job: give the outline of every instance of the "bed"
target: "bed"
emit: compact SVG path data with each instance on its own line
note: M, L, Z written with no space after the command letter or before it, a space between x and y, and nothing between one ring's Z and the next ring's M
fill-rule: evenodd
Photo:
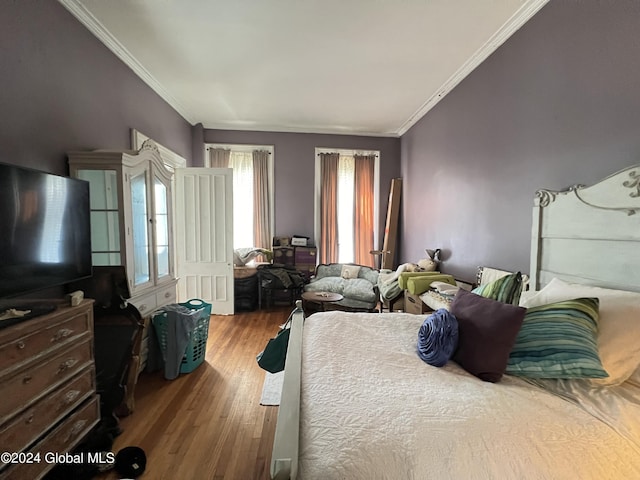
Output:
M600 312L596 341L602 366L610 375L605 378L532 378L507 372L497 383L482 381L452 360L442 367L427 366L416 354L417 334L426 316L397 313L369 314L337 312L316 313L305 321L302 313L294 314L271 464L272 478L331 479L396 479L611 478L640 478L640 267L640 165L619 172L590 187L575 186L561 192L539 190L534 200L531 248L530 291L520 301L528 313L545 304L581 297L598 297Z

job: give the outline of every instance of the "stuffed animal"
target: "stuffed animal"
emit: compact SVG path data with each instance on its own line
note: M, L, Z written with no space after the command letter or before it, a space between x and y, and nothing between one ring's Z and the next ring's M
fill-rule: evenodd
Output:
M400 274L406 272L412 272L421 271L419 266L417 264L409 263L403 263L398 266L396 270L387 274L382 278L380 280L382 284L389 284L398 280Z
M385 273L383 278L381 272L380 284L389 284L398 280L400 274L404 272L425 272L434 271L438 268L440 249L432 250L427 249L426 252L429 257L428 259L420 259L417 264L409 263L411 262L400 264L394 272Z
M402 265L398 268L402 268L402 271L407 272L416 272L420 271L420 267L416 264L412 263L409 262Z
M429 258L419 260L417 265L419 269L418 271L433 271L437 270L439 264L440 258L440 249L431 250L427 248L425 251Z

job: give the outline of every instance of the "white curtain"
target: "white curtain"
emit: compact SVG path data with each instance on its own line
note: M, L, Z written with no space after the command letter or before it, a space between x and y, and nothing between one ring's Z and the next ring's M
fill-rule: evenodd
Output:
M253 221L254 217L253 200L253 156L251 152L239 152L231 151L229 161L229 165L233 170L233 189L234 193L233 197L234 223L234 249L254 247L254 236Z
M355 257L354 252L354 181L355 161L353 156L340 155L338 166L338 187L337 200L338 232L338 262L343 263L349 263L354 262Z

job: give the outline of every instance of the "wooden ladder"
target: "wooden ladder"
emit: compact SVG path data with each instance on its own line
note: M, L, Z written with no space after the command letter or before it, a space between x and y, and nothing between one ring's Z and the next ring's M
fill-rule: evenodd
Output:
M385 228L383 244L382 250L373 250L369 252L380 259L380 269L393 269L396 249L399 212L402 184L402 178L393 178L391 182Z

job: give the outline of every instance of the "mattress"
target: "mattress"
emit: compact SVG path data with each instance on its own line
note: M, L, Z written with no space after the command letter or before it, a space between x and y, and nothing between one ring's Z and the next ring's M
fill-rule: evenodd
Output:
M417 332L426 316L401 313L377 314L327 312L314 314L304 322L300 420L300 448L298 478L306 480L323 479L566 479L640 478L640 388L629 384L618 387L592 387L588 381L530 383L523 379L507 375L497 384L481 382L451 361L440 369L421 362L416 353Z

